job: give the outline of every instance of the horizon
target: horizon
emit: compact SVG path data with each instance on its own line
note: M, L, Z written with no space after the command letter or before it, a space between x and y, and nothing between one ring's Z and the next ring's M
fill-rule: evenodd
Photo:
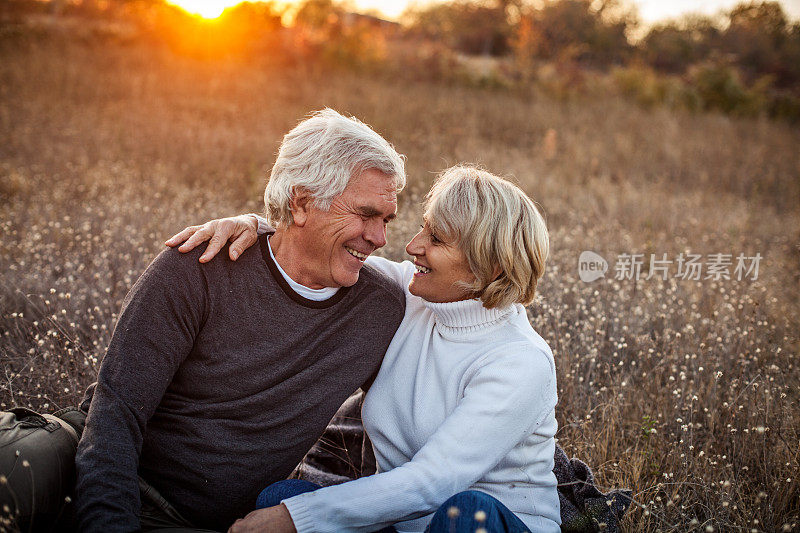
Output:
M636 5L642 23L648 25L676 18L691 13L713 15L721 11L726 10L742 2L744 0L709 0L699 3L694 0L672 0L668 3L661 0L624 0L626 3ZM421 6L439 2L435 0L431 1L403 0L355 0L356 7L361 10L378 10L389 20L397 20L405 9L410 6L417 5ZM775 0L779 2L791 20L800 20L800 0Z
M674 0L668 3L661 0L622 0L627 4L635 7L640 17L640 21L644 27L690 14L715 15L742 2L744 0L708 0L699 4L694 0ZM441 0L351 0L345 3L352 4L354 11L376 13L387 20L398 21L405 10L411 7L421 7L441 2ZM248 0L166 0L188 12L206 18L217 18L226 9ZM781 5L790 20L800 20L800 0L775 0Z

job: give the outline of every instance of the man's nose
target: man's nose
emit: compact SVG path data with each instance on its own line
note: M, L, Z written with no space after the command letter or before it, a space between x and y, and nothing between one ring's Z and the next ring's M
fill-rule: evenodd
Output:
M367 224L364 235L365 239L373 245L376 249L383 247L386 243L386 226L382 220L376 220L370 220Z

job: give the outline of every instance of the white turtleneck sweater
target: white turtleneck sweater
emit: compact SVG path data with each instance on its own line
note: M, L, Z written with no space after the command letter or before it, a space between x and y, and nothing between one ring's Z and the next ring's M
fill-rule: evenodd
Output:
M362 412L365 429L373 442L379 473L284 500L299 533L311 532L373 531L391 524L400 532L423 532L437 508L456 493L474 488L498 499L519 517L532 532L559 532L560 516L556 479L552 471L557 424L554 409L558 399L553 356L546 342L533 330L521 305L489 310L477 300L433 304L410 294L407 287L416 268L408 261L399 264L371 256L367 262L406 288L407 312L387 351L378 376L366 396Z

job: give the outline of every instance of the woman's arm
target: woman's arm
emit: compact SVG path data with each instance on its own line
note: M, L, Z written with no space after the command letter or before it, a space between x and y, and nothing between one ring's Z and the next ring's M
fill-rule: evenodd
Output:
M189 226L163 243L171 247L179 246L178 250L183 253L190 251L198 245L206 241L210 241L208 246L198 260L202 263L210 261L228 241L232 241L229 251L230 259L236 261L243 251L257 242L258 234L264 233L270 229L264 218L253 214L212 220L202 225Z
M274 230L265 218L256 214L247 214L233 217L212 220L202 225L189 226L166 241L165 245L172 247L180 245L178 250L184 253L190 251L198 245L206 241L210 241L208 247L200 257L200 262L209 262L227 242L231 242L229 250L229 255L232 260L236 260L244 250L255 243L260 235ZM401 286L406 287L413 277L414 269L413 264L407 261L399 263L375 256L371 256L366 259L366 264L378 270Z
M414 274L415 268L410 261L397 262L391 261L385 258L376 256L370 256L365 260L365 264L377 270L406 290Z
M503 347L504 353L487 353L467 385L462 400L410 462L389 471L290 498L282 502L288 509L298 532L372 531L397 522L420 517L435 511L447 498L466 489L480 479L503 459L516 445L533 432L554 409L557 400L554 370L549 355L525 342Z

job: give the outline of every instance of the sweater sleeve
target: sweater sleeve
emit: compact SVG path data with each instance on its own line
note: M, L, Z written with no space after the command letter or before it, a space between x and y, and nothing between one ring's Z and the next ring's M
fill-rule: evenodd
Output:
M146 270L127 296L99 372L97 385L89 410L86 425L76 456L77 480L75 498L81 531L102 532L139 531L140 502L137 472L145 428L178 368L189 353L203 321L207 296L196 253L184 256L171 249L161 253Z
M385 258L371 255L366 259L365 263L379 271L401 286L406 291L415 271L414 265L409 261L397 262L389 260Z
M262 216L255 213L251 213L248 215L255 217L258 225L257 232L258 235L261 235L270 231L274 231L274 228L270 226L266 218Z
M433 512L449 497L467 489L499 463L516 445L533 432L552 411L557 401L555 375L551 356L525 342L504 347L504 353L489 353L476 363L478 367L470 379L459 404L409 462L389 471L290 498L284 501L299 532L373 531L397 522L417 518Z

